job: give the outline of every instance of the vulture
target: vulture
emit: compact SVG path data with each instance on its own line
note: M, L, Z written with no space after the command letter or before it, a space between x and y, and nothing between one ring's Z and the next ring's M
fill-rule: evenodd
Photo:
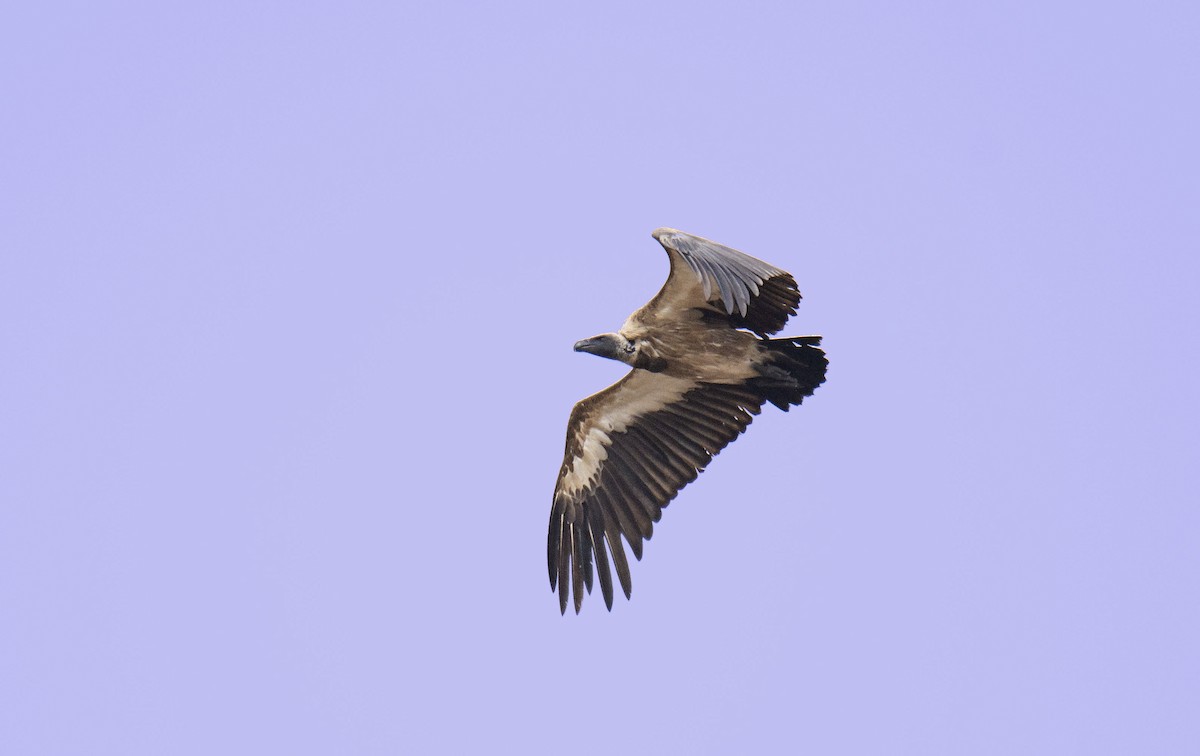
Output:
M786 412L824 383L827 364L819 336L773 337L795 313L801 296L792 274L736 250L675 229L661 228L651 233L669 255L670 271L663 288L644 306L631 315L619 331L577 341L573 350L624 362L633 369L615 384L577 403L569 417L564 458L554 491L548 538L549 580L564 615L571 598L577 615L596 578L609 611L613 601L612 566L627 600L631 594L630 568L622 538L638 561L664 509L683 487L695 480L714 456L743 432L767 401Z

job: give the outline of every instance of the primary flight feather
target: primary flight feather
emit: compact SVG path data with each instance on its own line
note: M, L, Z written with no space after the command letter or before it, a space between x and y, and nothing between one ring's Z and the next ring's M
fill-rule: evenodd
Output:
M614 385L577 403L569 418L564 459L555 488L548 535L548 564L551 589L557 589L563 614L571 597L577 614L597 578L607 607L611 610L613 597L612 566L627 599L632 591L629 567L622 539L640 561L643 541L649 539L664 507L707 466L711 458L743 432L766 401L785 411L812 394L824 380L827 364L818 336L771 338L796 311L801 295L791 274L734 249L674 229L660 228L652 234L666 250L670 263L669 277L656 296L629 317L619 331L576 342L574 349L630 364L632 371Z

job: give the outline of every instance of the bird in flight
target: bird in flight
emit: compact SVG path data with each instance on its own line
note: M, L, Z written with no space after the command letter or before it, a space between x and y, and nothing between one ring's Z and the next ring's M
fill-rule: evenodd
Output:
M572 596L576 614L597 576L606 605L611 612L613 592L609 555L626 599L631 595L631 579L622 536L638 561L664 509L683 487L694 480L716 454L743 432L767 401L785 411L813 393L825 380L827 361L818 336L772 338L795 312L801 296L791 274L729 247L670 228L659 228L651 234L666 250L671 266L667 280L656 296L629 317L619 331L578 341L573 349L628 363L633 369L617 383L577 403L569 418L564 459L555 488L548 535L548 565L551 590L557 589L562 614Z

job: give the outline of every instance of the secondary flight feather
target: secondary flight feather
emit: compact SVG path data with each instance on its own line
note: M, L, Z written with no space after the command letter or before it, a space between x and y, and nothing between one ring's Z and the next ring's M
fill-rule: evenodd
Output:
M597 579L609 611L613 600L613 569L627 599L632 591L625 543L639 561L663 510L684 486L693 481L719 451L741 434L767 401L785 411L809 396L824 382L827 362L818 336L772 338L796 312L801 296L792 274L736 250L674 229L660 228L652 234L666 250L671 267L666 283L651 301L631 315L619 331L576 342L574 349L627 363L633 370L614 385L577 403L568 424L564 459L554 493L548 536L548 576L564 613L571 598L577 614Z

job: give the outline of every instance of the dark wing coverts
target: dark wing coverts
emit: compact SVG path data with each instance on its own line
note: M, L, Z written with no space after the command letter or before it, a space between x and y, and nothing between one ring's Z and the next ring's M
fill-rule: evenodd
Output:
M662 290L647 307L652 307L681 298L695 286L694 277L698 277L702 290L703 302L692 302L689 306L701 306L706 303L723 311L734 328L744 328L763 336L778 332L795 312L801 296L794 278L789 273L739 251L697 236L669 228L659 228L652 234L664 247L671 259L671 273Z
M664 507L703 470L712 457L744 431L764 401L756 391L743 386L700 383L635 369L618 383L578 403L570 418L564 459L555 492L549 527L548 564L551 587L557 587L562 612L566 610L569 592L573 594L575 612L580 612L584 591L593 589L593 561L606 605L612 609L613 589L608 552L626 598L632 593L629 567L621 540L623 536L637 559L641 558L643 540L649 539Z

